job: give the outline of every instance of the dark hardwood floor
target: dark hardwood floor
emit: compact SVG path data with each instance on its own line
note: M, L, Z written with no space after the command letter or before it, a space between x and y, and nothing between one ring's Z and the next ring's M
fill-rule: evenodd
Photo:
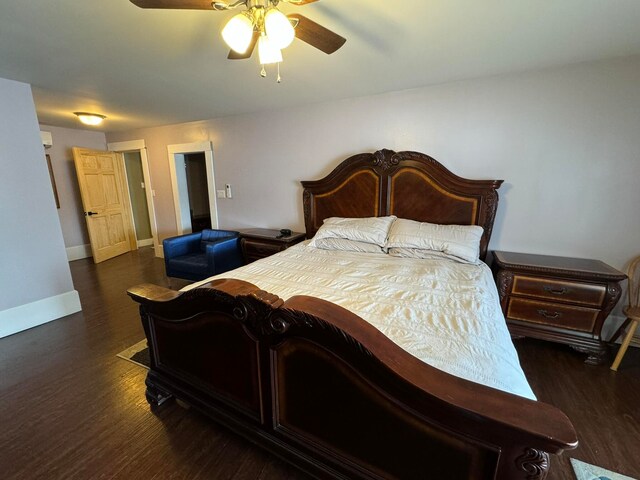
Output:
M155 258L151 249L143 249L97 265L88 259L71 262L72 275L83 305L82 312L0 340L0 479L166 479L307 479L305 475L195 412L173 403L155 413L151 412L144 397L144 369L117 357L117 353L144 338L136 306L125 294L127 288L138 283L149 282L167 286L162 260ZM516 342L524 370L539 399L557 405L572 419L582 443L578 449L553 460L550 479L573 479L569 456L635 477L640 477L640 349L630 349L618 373L611 372L607 366L593 367L582 364L583 356L564 347L542 342L525 340Z

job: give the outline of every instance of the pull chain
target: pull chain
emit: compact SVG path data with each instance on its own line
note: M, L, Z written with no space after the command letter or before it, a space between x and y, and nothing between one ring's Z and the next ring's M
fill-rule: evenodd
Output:
M280 69L280 62L278 62L277 65L277 83L281 83L282 79L281 80ZM267 74L264 64L261 64L261 68L260 75L263 79L264 78L268 75Z

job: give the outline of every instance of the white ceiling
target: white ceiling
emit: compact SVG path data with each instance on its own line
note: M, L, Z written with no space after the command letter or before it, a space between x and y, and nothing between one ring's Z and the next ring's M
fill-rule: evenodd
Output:
M462 79L640 53L640 0L386 0L325 0L302 7L280 4L285 13L297 11L347 38L345 46L330 57L298 40L283 52L282 83L277 85L273 68L266 79L260 78L257 60L229 61L219 31L233 12L161 10L143 10L124 0L0 0L0 76L32 84L40 122L56 126L80 127L71 112L81 110L106 114L109 118L100 129L112 131L183 122L385 92Z

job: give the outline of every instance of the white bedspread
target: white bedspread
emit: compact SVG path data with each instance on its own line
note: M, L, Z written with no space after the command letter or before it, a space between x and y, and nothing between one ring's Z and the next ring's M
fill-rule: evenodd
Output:
M521 368L500 308L498 293L489 268L485 264L477 265L460 264L450 260L398 258L383 254L323 250L308 246L306 241L277 254L237 269L188 286L184 291L216 278L234 278L247 281L284 299L300 294L318 297L335 303L355 313L373 325L405 350L432 366L459 377L531 399L536 399Z

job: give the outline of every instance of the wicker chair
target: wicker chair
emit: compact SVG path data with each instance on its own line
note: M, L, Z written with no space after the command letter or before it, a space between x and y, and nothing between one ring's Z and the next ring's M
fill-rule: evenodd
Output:
M626 335L611 367L616 372L626 352L634 334L640 321L640 255L632 260L628 270L628 295L629 303L623 311L627 318L624 322L611 338L610 343L615 342L627 326L630 325Z

